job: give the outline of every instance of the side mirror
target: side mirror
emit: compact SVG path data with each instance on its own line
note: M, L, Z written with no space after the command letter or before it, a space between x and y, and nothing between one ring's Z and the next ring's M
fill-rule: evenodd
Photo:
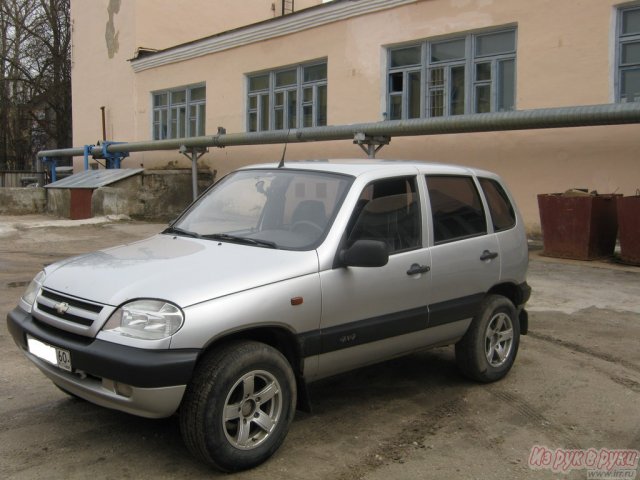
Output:
M381 267L388 263L389 256L387 244L385 242L374 240L357 240L350 248L343 250L340 254L340 260L344 266L361 267Z

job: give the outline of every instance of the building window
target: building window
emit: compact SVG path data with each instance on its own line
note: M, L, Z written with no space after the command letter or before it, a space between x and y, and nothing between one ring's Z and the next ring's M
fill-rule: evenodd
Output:
M617 76L616 101L624 103L629 102L636 102L640 101L640 6L625 8L618 10L617 47Z
M321 126L325 126L327 122L327 62L297 65L296 66L248 76L247 128L249 132Z
M470 113L480 113L515 110L516 29L474 34L434 41L424 41L412 45L390 48L388 52L388 85L387 118L391 120L446 116Z
M167 90L153 93L153 140L201 136L205 134L206 100L206 87L202 85L183 87L183 88Z

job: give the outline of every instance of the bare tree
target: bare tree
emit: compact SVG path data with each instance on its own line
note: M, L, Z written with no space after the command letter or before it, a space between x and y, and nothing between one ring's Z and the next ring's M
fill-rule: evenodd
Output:
M72 137L71 120L71 74L70 47L71 37L69 0L0 0L0 117L4 130L0 136L0 163L4 162L8 168L32 168L36 152L44 147L59 148L71 146Z
M7 77L7 62L3 59L7 58L9 49L8 43L9 39L9 24L5 9L5 0L0 0L2 7L0 10L0 99L0 124L5 127L0 129L0 166L7 163L8 153L8 133L7 128L10 104L9 98L9 83Z

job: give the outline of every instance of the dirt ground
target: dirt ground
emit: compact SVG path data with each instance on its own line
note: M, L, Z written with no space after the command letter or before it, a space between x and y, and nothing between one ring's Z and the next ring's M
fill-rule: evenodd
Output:
M245 479L367 479L546 479L550 478L587 479L585 469L559 476L546 469L534 471L527 465L532 446L583 449L640 449L640 269L597 262L575 262L546 259L533 251L529 279L534 291L530 304L530 335L523 337L514 369L503 381L488 385L473 384L457 374L452 347L430 350L323 381L312 386L313 414L298 412L285 443L271 460L254 470L230 476L216 473L192 458L182 444L176 419L146 420L70 398L58 390L20 354L4 326L0 330L0 479L166 479L232 478ZM0 217L0 316L12 309L31 278L46 264L68 256L145 237L162 229L164 225L127 222L81 224L42 217Z

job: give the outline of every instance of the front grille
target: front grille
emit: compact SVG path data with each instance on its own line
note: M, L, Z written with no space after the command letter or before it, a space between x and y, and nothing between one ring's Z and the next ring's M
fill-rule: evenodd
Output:
M85 318L80 316L67 313L60 315L55 309L45 305L39 302L38 307L39 310L67 321L80 324L88 327L93 324L93 320Z
M100 313L103 307L102 305L95 304L83 301L70 297L65 296L46 289L43 289L41 293L41 297L50 299L56 302L65 302L74 307L96 313Z
M37 299L37 310L43 314L40 320L46 322L49 316L50 317L84 327L90 328L98 317L104 306L96 303L89 302L45 289L42 289Z

